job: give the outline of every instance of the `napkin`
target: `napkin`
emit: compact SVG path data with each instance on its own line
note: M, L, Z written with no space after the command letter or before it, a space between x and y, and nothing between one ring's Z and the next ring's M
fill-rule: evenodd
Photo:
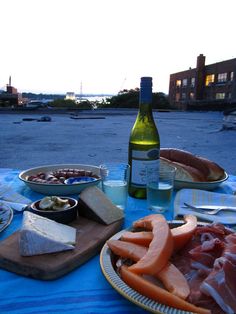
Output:
M0 184L0 200L12 202L26 204L30 204L32 201L29 199L20 194L15 191L10 187L6 185Z
M174 217L181 216L188 214L193 214L199 218L198 220L216 222L224 224L236 224L236 212L228 211L222 211L215 215L209 215L195 211L191 209L187 208L183 208L185 202L195 206L204 205L208 205L231 206L236 206L236 196L227 194L206 191L202 190L194 189L182 189L176 193L174 204Z

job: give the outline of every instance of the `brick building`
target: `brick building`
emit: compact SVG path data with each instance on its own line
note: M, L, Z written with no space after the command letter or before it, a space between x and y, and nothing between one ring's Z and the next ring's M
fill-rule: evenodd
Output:
M17 106L21 104L21 96L18 92L16 88L11 85L11 75L9 78L9 84L7 84L6 89L6 91L2 91L0 94L0 106L7 106L5 107L12 106Z
M201 53L197 58L197 63L195 68L176 73L170 75L169 90L169 100L171 105L180 109L203 107L211 106L215 108L219 107L220 110L236 106L236 58L212 64L208 65L205 65L205 56Z

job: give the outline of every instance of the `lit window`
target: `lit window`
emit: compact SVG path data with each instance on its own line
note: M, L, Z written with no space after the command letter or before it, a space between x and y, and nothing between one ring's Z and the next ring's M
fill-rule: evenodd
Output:
M192 92L191 91L189 95L191 100L195 99L194 98L194 93Z
M181 80L177 80L176 82L176 86L179 87L181 87Z
M233 81L234 77L234 72L230 72L230 81Z
M206 76L206 80L205 85L208 86L212 83L214 82L215 75L213 74L208 75Z
M187 85L187 79L183 79L183 82L182 80L183 87L186 87Z
M191 79L191 87L195 87L195 77L194 77L192 78Z
M225 99L225 93L216 93L216 99Z
M218 76L218 82L226 82L227 80L227 73L219 73Z

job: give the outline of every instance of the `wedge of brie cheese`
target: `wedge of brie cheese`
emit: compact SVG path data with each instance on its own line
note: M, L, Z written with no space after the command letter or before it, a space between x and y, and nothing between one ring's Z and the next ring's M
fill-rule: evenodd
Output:
M62 224L58 223L54 221L27 211L23 212L23 220L22 227L20 231L19 246L21 255L24 256L40 255L41 254L50 253L74 249L76 241L76 229L72 227Z

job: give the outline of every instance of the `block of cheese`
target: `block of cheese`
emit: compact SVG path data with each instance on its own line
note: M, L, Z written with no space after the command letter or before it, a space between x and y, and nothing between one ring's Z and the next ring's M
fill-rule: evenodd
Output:
M72 227L65 225L35 214L28 211L23 212L23 221L22 226L20 231L19 244L20 254L23 256L41 255L42 254L57 252L74 249L76 241L76 229Z
M123 218L125 213L120 208L113 204L109 198L104 194L102 190L95 186L92 186L85 189L80 193L78 202L79 206L79 215L83 216L89 219L94 220L100 223L108 225Z

